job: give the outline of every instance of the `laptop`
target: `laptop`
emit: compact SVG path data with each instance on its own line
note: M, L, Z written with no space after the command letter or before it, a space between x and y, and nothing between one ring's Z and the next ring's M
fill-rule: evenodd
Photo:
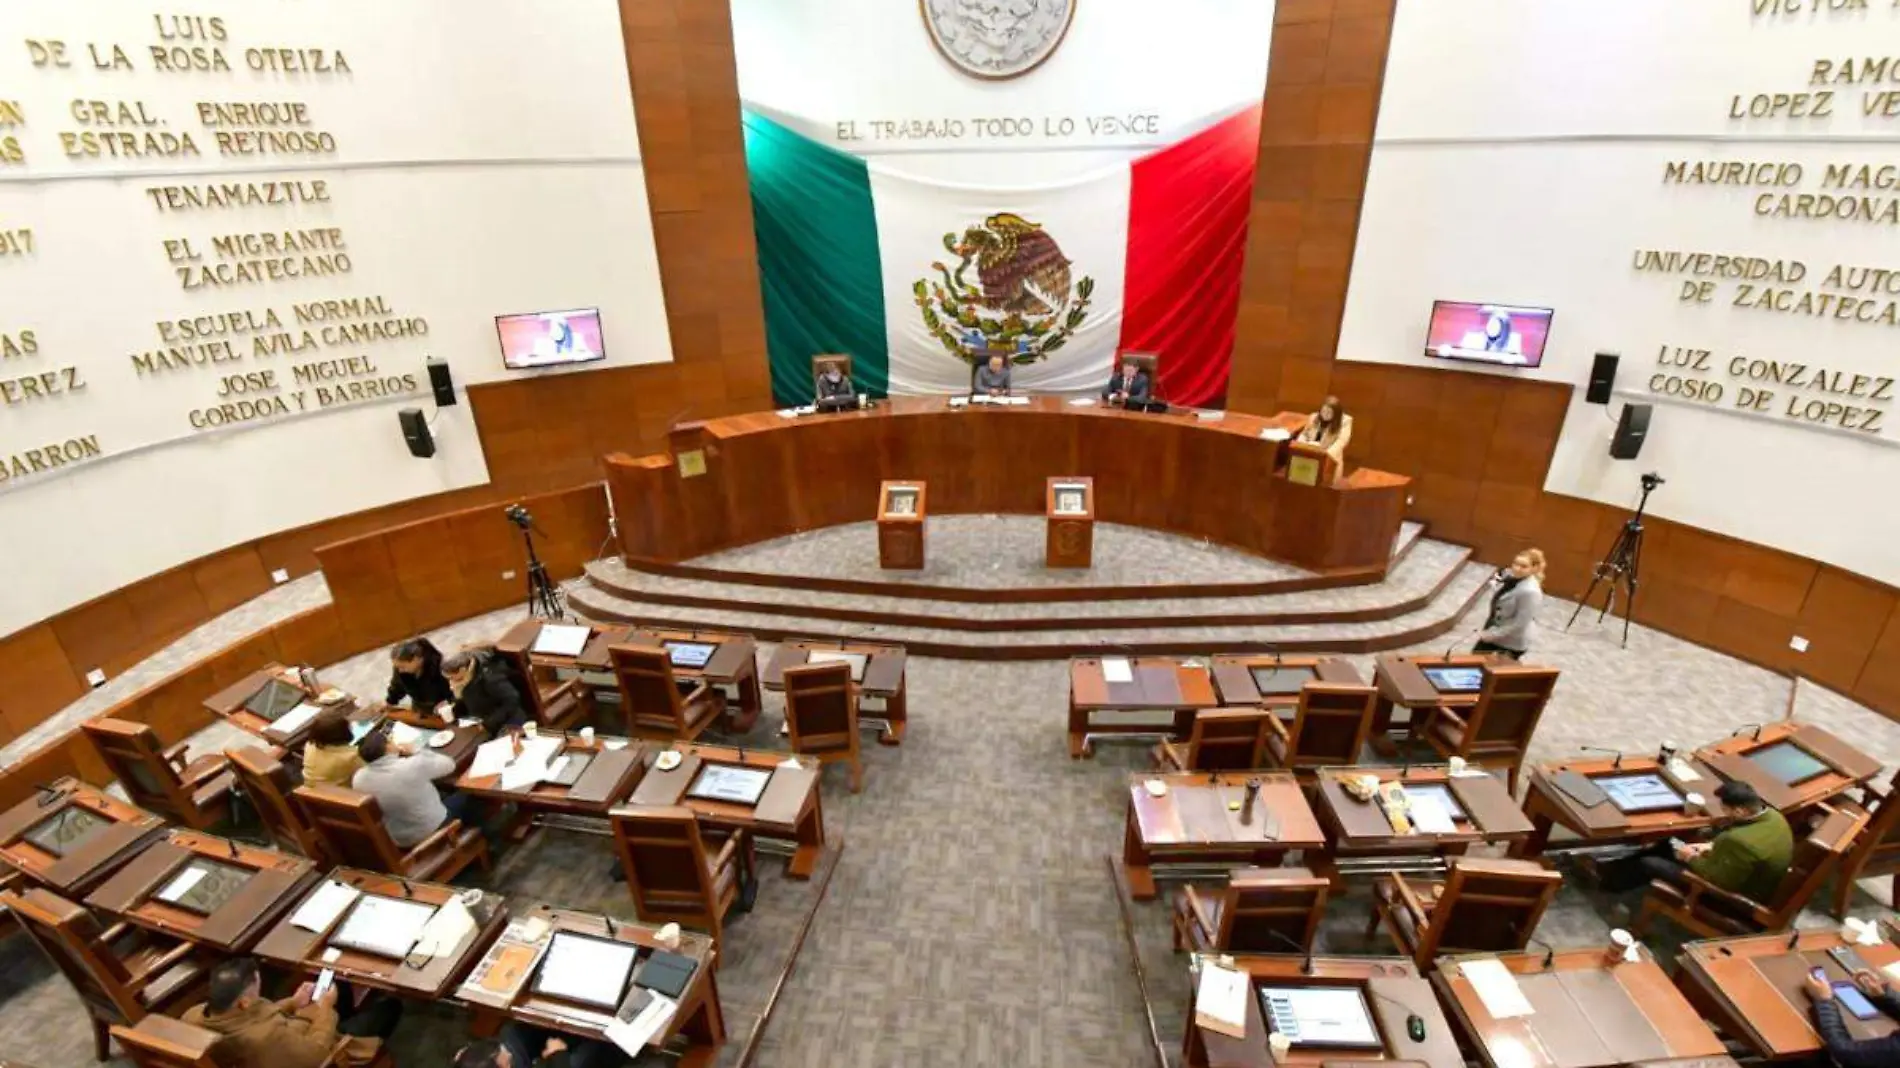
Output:
M1782 741L1749 753L1746 758L1762 771L1789 786L1794 786L1831 771L1831 767L1791 741Z
M668 652L671 664L675 667L688 668L703 668L717 651L718 646L712 643L663 641L663 647Z
M540 964L533 988L535 993L612 1011L619 1007L638 953L637 945L561 930L554 934Z
M1604 776L1593 779L1594 784L1605 793L1614 806L1623 814L1633 814L1678 809L1684 805L1685 798L1661 775L1653 773Z
M1317 672L1311 667L1297 666L1254 665L1249 670L1256 688L1262 696L1291 696L1298 695L1306 683L1315 681Z
M740 804L751 806L757 804L771 778L772 770L729 765L705 764L687 790L687 796L703 800Z
M809 652L807 662L812 665L843 662L849 665L851 679L855 682L862 682L869 658L868 654L855 652L829 651L815 650Z
M1441 666L1437 667L1421 667L1421 672L1437 691L1444 693L1475 693L1482 689L1484 671L1479 667Z

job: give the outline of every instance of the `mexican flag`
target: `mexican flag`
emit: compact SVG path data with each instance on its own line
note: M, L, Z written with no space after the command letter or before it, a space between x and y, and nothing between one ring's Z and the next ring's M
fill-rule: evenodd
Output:
M1220 406L1229 378L1259 131L1259 107L1254 105L1171 145L1058 186L994 188L949 184L904 174L901 161L866 160L820 144L749 108L744 120L773 385L779 404L809 403L813 354L849 353L859 389L875 396L967 392L979 352L1009 352L1016 389L1094 394L1105 384L1120 350L1151 352L1159 356L1157 395L1173 404Z

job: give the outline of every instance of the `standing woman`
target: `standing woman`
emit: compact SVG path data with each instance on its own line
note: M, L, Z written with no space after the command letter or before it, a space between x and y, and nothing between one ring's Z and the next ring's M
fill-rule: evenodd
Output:
M427 713L455 700L455 696L442 669L443 655L427 638L414 638L398 644L392 651L392 674L385 702L396 706L406 698L416 712Z
M1351 416L1345 413L1336 396L1328 395L1317 412L1311 415L1294 440L1299 442L1318 445L1332 457L1335 465L1335 477L1344 474L1344 452L1351 438L1353 421Z
M1520 661L1530 647L1530 638L1543 597L1541 582L1546 566L1544 554L1539 549L1529 548L1518 554L1508 569L1501 570L1497 578L1498 587L1491 600L1487 621L1473 649L1473 653L1500 653Z

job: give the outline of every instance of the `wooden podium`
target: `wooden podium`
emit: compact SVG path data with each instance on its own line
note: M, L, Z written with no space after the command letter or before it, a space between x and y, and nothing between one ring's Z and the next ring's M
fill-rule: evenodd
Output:
M1047 479L1045 508L1046 512L1046 542L1045 565L1049 568L1090 568L1092 561L1092 537L1095 507L1092 477L1057 477Z
M924 482L886 481L881 484L877 521L880 568L887 569L918 570L925 566L924 534L926 511L926 486Z
M1300 485L1332 487L1338 475L1337 464L1331 455L1322 447L1315 443L1295 441L1288 444L1286 476L1289 481Z

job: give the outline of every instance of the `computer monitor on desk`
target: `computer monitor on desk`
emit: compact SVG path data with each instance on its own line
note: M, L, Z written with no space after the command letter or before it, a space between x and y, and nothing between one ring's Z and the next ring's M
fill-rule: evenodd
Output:
M1748 753L1746 758L1764 773L1789 786L1795 786L1829 772L1831 767L1791 741L1781 741Z
M706 665L717 650L717 645L710 643L665 641L662 646L668 653L671 664L675 667L690 668L702 668Z
M1385 1045L1374 1025L1364 990L1356 986L1321 986L1299 987L1261 986L1257 992L1270 1030L1284 1035L1295 1048L1358 1049L1380 1050Z
M1264 697L1298 695L1306 683L1316 680L1315 668L1304 666L1267 665L1253 665L1249 670L1256 689Z

